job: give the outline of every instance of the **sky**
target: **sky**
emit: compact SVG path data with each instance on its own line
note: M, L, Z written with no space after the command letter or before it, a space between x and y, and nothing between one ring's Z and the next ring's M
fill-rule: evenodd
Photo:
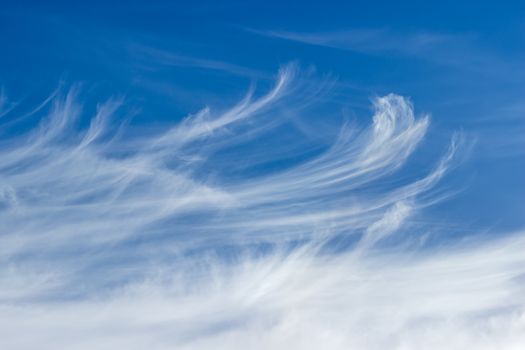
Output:
M525 64L525 5L518 1L483 2L289 1L199 1L89 1L2 1L0 11L0 346L7 349L400 349L521 349L525 341Z

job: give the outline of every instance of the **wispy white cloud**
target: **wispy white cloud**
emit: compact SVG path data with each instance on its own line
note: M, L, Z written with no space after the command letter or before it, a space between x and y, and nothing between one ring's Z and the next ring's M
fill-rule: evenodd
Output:
M9 103L7 96L3 87L1 87L0 90L0 117L2 117L8 113L13 109L16 107L16 103Z
M158 134L116 134L118 110L126 103L121 99L110 99L98 106L88 128L80 131L77 125L84 113L77 88L53 97L49 113L35 131L3 139L0 155L0 260L5 267L0 273L0 338L8 349L58 348L203 349L227 348L384 349L461 349L468 347L513 349L524 340L523 255L524 239L521 233L498 241L454 244L448 248L390 249L384 242L396 234L402 239L411 228L411 217L421 214L421 209L448 195L435 187L453 164L458 142L453 138L448 151L427 174L418 179L397 176L428 132L430 117L415 115L411 101L393 94L375 99L371 126L359 131L343 125L336 141L322 152L285 169L232 179L215 172L216 155L228 149L231 160L243 159L245 168L258 162L245 157L246 144L289 124L279 114L283 105L289 111L304 108L295 78L300 73L295 66L283 66L272 89L263 95L251 91L235 107L219 113L208 107ZM333 238L347 239L349 247L335 253ZM267 147L268 157L279 158L279 148ZM305 143L299 137L288 142Z
M437 34L428 32L421 32L405 34L394 33L385 29L353 29L341 31L305 33L280 31L266 31L268 32L254 31L257 33L280 38L316 45L342 49L366 53L383 53L388 52L392 53L417 54L423 53L437 45L441 45L456 41L458 37L450 35Z
M4 346L15 349L27 349L41 346L64 349L74 347L80 349L126 347L132 349L156 348L209 349L265 349L269 348L344 349L356 347L362 349L462 349L473 346L478 349L519 349L524 340L525 322L523 289L524 241L521 233L513 237L490 243L458 246L422 255L407 256L402 254L359 256L350 253L334 256L324 256L310 246L290 252L275 252L262 257L248 256L236 259L235 264L227 265L210 257L196 261L186 260L183 266L167 266L153 278L115 291L109 296L81 300L41 303L5 304L1 307L0 328Z
M223 72L234 75L251 78L271 78L257 70L224 61L208 59L184 55L182 54L145 45L133 44L126 47L132 54L133 59L142 63L144 67L157 67L168 66L186 68L193 68Z
M439 64L453 66L458 66L464 69L476 71L485 71L489 67L499 72L503 69L507 70L511 69L510 62L503 62L494 53L483 49L477 44L478 38L471 34L465 34L459 33L455 34L434 32L422 30L403 32L397 32L382 28L366 28L364 29L353 29L334 31L304 32L294 31L248 30L256 34L313 45L373 55L392 57L412 57Z

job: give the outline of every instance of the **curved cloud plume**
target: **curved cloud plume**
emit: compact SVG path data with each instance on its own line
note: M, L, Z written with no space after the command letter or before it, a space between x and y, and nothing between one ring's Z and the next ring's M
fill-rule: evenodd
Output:
M98 106L88 128L80 131L77 124L84 117L77 89L51 97L49 113L35 130L2 140L0 154L0 258L6 268L0 273L0 336L10 349L58 348L203 349L213 348L396 349L433 349L492 348L497 344L509 349L525 340L523 277L525 273L524 240L521 233L497 242L453 245L448 249L409 249L387 241L410 230L410 218L446 195L435 188L454 160L457 140L428 173L415 180L398 175L427 133L430 117L415 117L412 104L406 98L392 94L374 99L374 113L370 127L357 131L344 124L335 142L291 166L254 175L241 170L235 180L217 170L221 160L243 160L242 170L257 166L258 160L246 156L246 145L273 132L277 127L292 127L278 114L282 107L299 110L295 67L283 67L271 91L259 96L252 90L237 105L221 113L206 108L160 133L138 137L114 131L116 115L125 101L113 98ZM279 149L267 149L266 154L278 161ZM292 138L300 147L305 141Z

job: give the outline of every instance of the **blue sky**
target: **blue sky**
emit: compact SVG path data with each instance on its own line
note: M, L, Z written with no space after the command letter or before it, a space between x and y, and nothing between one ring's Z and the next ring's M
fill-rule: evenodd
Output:
M4 2L0 9L0 224L3 272L0 276L0 301L5 315L20 315L12 325L3 316L0 325L11 349L50 348L53 335L73 332L57 346L64 348L131 346L138 348L234 348L335 348L379 349L389 343L400 348L462 348L464 341L482 348L511 348L523 340L525 300L516 291L523 291L524 262L519 250L524 244L525 182L525 5L517 1L489 2L285 2L100 2ZM38 344L18 336L39 330ZM388 290L399 309L389 304L381 289ZM315 332L312 343L301 343L301 338ZM437 339L431 337L425 327L435 327ZM107 316L95 312L100 306L109 310ZM370 336L361 336L363 328L370 329ZM479 328L489 335L480 339Z

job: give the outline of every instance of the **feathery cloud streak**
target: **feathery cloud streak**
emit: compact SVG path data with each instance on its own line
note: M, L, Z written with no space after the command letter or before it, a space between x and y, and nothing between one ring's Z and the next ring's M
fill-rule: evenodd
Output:
M413 251L403 247L392 250L382 243L394 234L410 231L410 218L448 194L435 187L453 162L459 140L454 136L449 149L427 174L412 181L397 176L426 135L430 121L428 116L415 117L412 104L405 98L392 94L375 99L371 126L361 131L344 125L333 146L293 166L258 176L245 175L235 180L213 173L217 154L226 150L246 160L243 145L271 132L287 121L279 116L279 108L299 109L295 67L289 65L281 70L273 88L261 96L251 90L236 106L218 113L207 107L161 133L138 137L115 131L115 116L125 101L113 98L98 106L88 128L80 131L76 125L83 115L79 92L74 88L49 100L50 111L36 130L3 139L0 150L0 257L5 267L0 276L0 335L8 348L149 348L290 348L379 349L389 346L397 348L463 348L468 344L487 349L495 344L511 349L523 339L525 325L523 312L524 240L521 234L490 244L456 244L448 250ZM334 253L334 238L347 240L347 248ZM268 153L278 159L280 150L268 149ZM389 180L396 186L380 185Z

